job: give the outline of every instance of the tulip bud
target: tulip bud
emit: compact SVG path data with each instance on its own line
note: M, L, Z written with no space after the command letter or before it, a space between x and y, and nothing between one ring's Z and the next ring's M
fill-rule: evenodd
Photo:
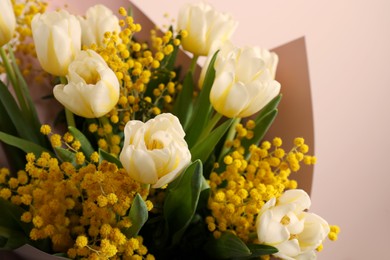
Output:
M132 178L144 184L152 184L154 188L159 188L173 181L189 164L191 160L191 156L187 144L184 139L185 133L177 117L168 113L157 115L154 119L149 120L145 123L136 120L132 120L127 123L124 130L125 139L123 149L120 155L120 160L123 166Z
M101 45L103 42L105 32L115 32L119 33L120 31L119 21L112 11L103 5L99 4L91 7L87 10L85 18L79 17L78 18L80 22L82 30L82 44L88 46L94 44Z
M9 0L1 0L0 3L0 11L1 9L0 16L0 47L4 45L10 41L13 36L15 30L16 22L16 21L11 1Z
M71 63L77 53L81 48L81 29L80 24L76 17L63 10L35 15L32 21L32 33L34 41L39 62L44 70L56 76L65 76L67 73L69 64Z
M182 7L179 13L178 22L178 30L187 30L188 35L181 40L184 49L198 56L207 56L211 48L219 48L225 41L230 39L238 24L237 22L233 20L231 16L227 14L215 11L210 5L203 3L197 4L188 4Z
M69 84L63 85L65 84L56 85L53 90L53 94L58 101L68 109L75 114L87 118L98 118L110 112L112 108L114 108L119 99L120 89L119 82L115 74L108 66L101 56L92 50L78 52L74 61L69 66L67 79Z
M230 118L251 116L260 110L276 96L277 96L280 90L280 83L274 80L274 77L277 60L276 54L257 48L237 48L228 42L223 45L217 57L214 66L216 74L214 82L210 92L210 101L216 111L225 116Z

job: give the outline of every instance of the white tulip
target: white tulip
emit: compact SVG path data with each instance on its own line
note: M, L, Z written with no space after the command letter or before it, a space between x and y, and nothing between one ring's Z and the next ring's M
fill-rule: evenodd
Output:
M185 30L188 32L188 36L182 39L182 45L184 49L198 56L207 56L211 48L219 48L225 41L230 39L238 24L229 14L217 12L209 5L203 2L196 4L188 4L183 6L180 10L178 18L178 30Z
M0 47L4 45L10 41L13 36L15 30L16 22L12 4L10 0L1 0L0 3L0 11L1 9L0 16Z
M310 207L311 202L307 193L302 190L287 190L277 201L274 197L264 205L258 215L256 224L258 237L259 242L265 244L273 246L277 248L279 252L273 255L282 259L293 260L303 260L316 259L316 255L314 251L322 242L328 234L330 230L328 223L320 217L312 213L308 213L304 211Z
M68 109L75 114L87 118L98 118L108 113L118 102L120 89L119 82L115 74L108 66L101 56L92 50L88 50L79 52L74 61L69 66L67 78L68 82L67 84L56 85L53 90L55 98Z
M216 72L214 82L210 94L210 101L216 111L225 116L230 118L251 116L260 110L275 97L277 96L280 90L280 83L274 80L275 69L277 62L277 58L276 54L257 48L236 48L229 41L223 45L217 57L214 66Z
M85 18L81 17L78 17L81 25L82 31L82 44L88 46L92 44L102 45L104 37L105 32L120 32L119 19L115 16L111 10L103 5L99 4L89 8L86 12Z
M32 33L34 41L39 62L44 70L56 76L64 76L67 74L69 65L73 60L81 48L81 29L80 24L76 17L63 10L35 15L31 23L32 29Z
M191 156L187 144L184 139L185 133L177 117L168 113L157 115L154 119L149 120L145 123L135 120L129 121L126 125L124 130L125 138L123 149L120 155L120 160L123 166L132 178L144 184L151 184L153 188L159 188L173 181L189 164L191 160Z

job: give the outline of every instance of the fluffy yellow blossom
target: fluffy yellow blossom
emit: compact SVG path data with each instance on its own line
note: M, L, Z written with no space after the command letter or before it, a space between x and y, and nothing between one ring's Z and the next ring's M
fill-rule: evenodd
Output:
M247 160L244 156L245 151L239 144L235 146L233 141L232 151L224 157L223 161L225 165L224 169L221 173L213 172L210 176L210 185L212 194L209 200L208 206L211 211L211 215L206 218L209 231L213 233L214 237L219 237L222 232L229 231L233 232L244 241L249 242L254 242L253 238L250 234L256 232L256 216L260 211L265 202L274 197L278 197L287 189L296 188L296 181L290 180L289 176L291 172L299 169L300 162L304 159L303 151L298 148L304 146L302 139L296 139L294 143L295 145L288 153L281 148L282 142L281 138L274 138L272 142L264 141L259 146L253 145L249 148L250 154ZM246 127L253 128L252 123L247 123L245 126L240 124L236 126L237 135L235 140L240 140L247 137ZM309 149L304 148L305 151Z

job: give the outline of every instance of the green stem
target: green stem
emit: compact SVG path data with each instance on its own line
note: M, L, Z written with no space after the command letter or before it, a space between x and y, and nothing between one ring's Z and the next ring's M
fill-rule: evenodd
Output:
M197 61L199 57L198 55L194 55L191 61L191 62L190 66L189 71L191 71L192 75L194 75L195 70L197 62Z
M226 143L228 141L233 141L234 138L236 134L236 128L237 124L239 124L241 120L241 118L235 118L227 134L227 136L225 142ZM223 157L229 150L231 148L229 148L224 145L220 154L218 162L219 161L223 158Z
M65 115L68 127L69 126L76 127L76 125L74 115L70 110L65 107ZM60 80L61 84L67 84L67 80L66 78L62 76L61 78L60 76Z
M212 117L210 121L202 132L198 140L198 142L202 140L213 130L216 125L220 120L222 118L222 114L218 113L215 113L213 117Z

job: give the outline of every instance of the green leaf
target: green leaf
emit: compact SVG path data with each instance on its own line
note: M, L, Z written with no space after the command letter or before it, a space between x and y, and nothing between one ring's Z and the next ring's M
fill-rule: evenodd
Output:
M278 249L274 247L268 245L254 244L250 244L246 246L250 249L251 253L252 251L252 256L250 257L257 257L263 255L269 255L274 254L278 252Z
M261 141L276 117L278 112L276 108L261 118L257 119L256 120L256 125L254 129L253 130L254 134L253 138L249 140L247 139L243 139L241 143L241 145L246 149L244 150L249 151L249 147L253 144L257 144Z
M119 168L123 168L122 164L121 164L120 160L119 160L114 156L107 152L101 149L99 149L99 163L100 163L104 160L105 160L112 163L117 164L115 165Z
M92 146L86 136L80 131L77 128L70 126L69 125L68 129L71 134L81 143L81 150L87 158L90 158L91 154L95 151L94 150Z
M206 72L205 77L203 83L202 90L201 90L198 98L196 99L193 117L190 122L190 125L186 128L186 140L189 147L192 147L196 142L206 125L209 119L212 110L209 98L211 88L214 82L215 76L215 72L214 65L218 52L216 52L212 58Z
M256 117L256 120L258 120L262 118L277 108L282 98L282 94L279 94L279 95L272 99L266 106L261 109Z
M123 231L127 238L129 238L137 236L140 230L147 220L148 218L148 212L147 207L144 201L141 196L137 193L134 199L128 215L131 221L132 225L128 228Z
M262 255L269 255L279 252L276 248L267 245L253 244L247 245L239 238L235 235L229 232L224 232L219 239L212 238L209 242L205 244L204 249L210 257L217 259L238 259L242 260L247 259L255 259Z
M204 248L207 253L212 257L218 259L225 259L251 256L251 251L242 240L233 234L229 232L224 232L218 240L213 238L206 244Z
M0 147L3 147L6 157L9 166L12 171L16 171L25 167L25 153L19 149L15 147L8 145L4 143L0 143ZM0 101L0 131L2 131L8 134L13 135L17 135L17 132L9 116L2 103Z
M40 137L31 125L29 125L29 120L27 117L27 115L22 113L13 97L6 86L0 80L0 101L3 105L17 132L19 137L31 141L37 142Z
M164 217L166 221L167 227L172 237L172 245L175 245L179 243L184 233L191 221L195 213L199 199L200 193L202 189L203 175L202 164L200 160L196 160L173 182L168 187L164 205Z
M68 150L61 147L55 147L55 151L57 155L58 159L59 159L63 162L69 162L73 164L74 165L76 165L76 157L74 152Z
M10 135L3 132L0 132L0 141L4 142L5 143L18 148L22 150L27 153L30 153L28 152L34 153L36 157L40 156L42 152L48 152L51 156L55 157L55 155L46 149L32 142L25 140L21 138Z
M200 141L198 141L195 145L190 151L193 159L199 159L203 162L205 162L212 152L220 140L229 128L233 121L233 119L229 119L215 129L206 137Z
M0 226L0 238L2 238L2 245L0 245L0 248L3 249L10 250L15 249L29 242L29 240L27 236L22 232L2 226Z
M192 100L194 88L193 76L190 70L185 76L183 84L182 89L177 98L174 105L173 113L178 117L183 128L187 128L186 127L189 121L192 111L193 106L192 104Z
M10 229L22 232L28 236L31 229L31 223L25 223L20 220L21 219L21 215L25 212L22 208L16 205L11 203L10 201L0 198L0 207L2 210L2 212L0 216L0 226L5 227L8 229Z

